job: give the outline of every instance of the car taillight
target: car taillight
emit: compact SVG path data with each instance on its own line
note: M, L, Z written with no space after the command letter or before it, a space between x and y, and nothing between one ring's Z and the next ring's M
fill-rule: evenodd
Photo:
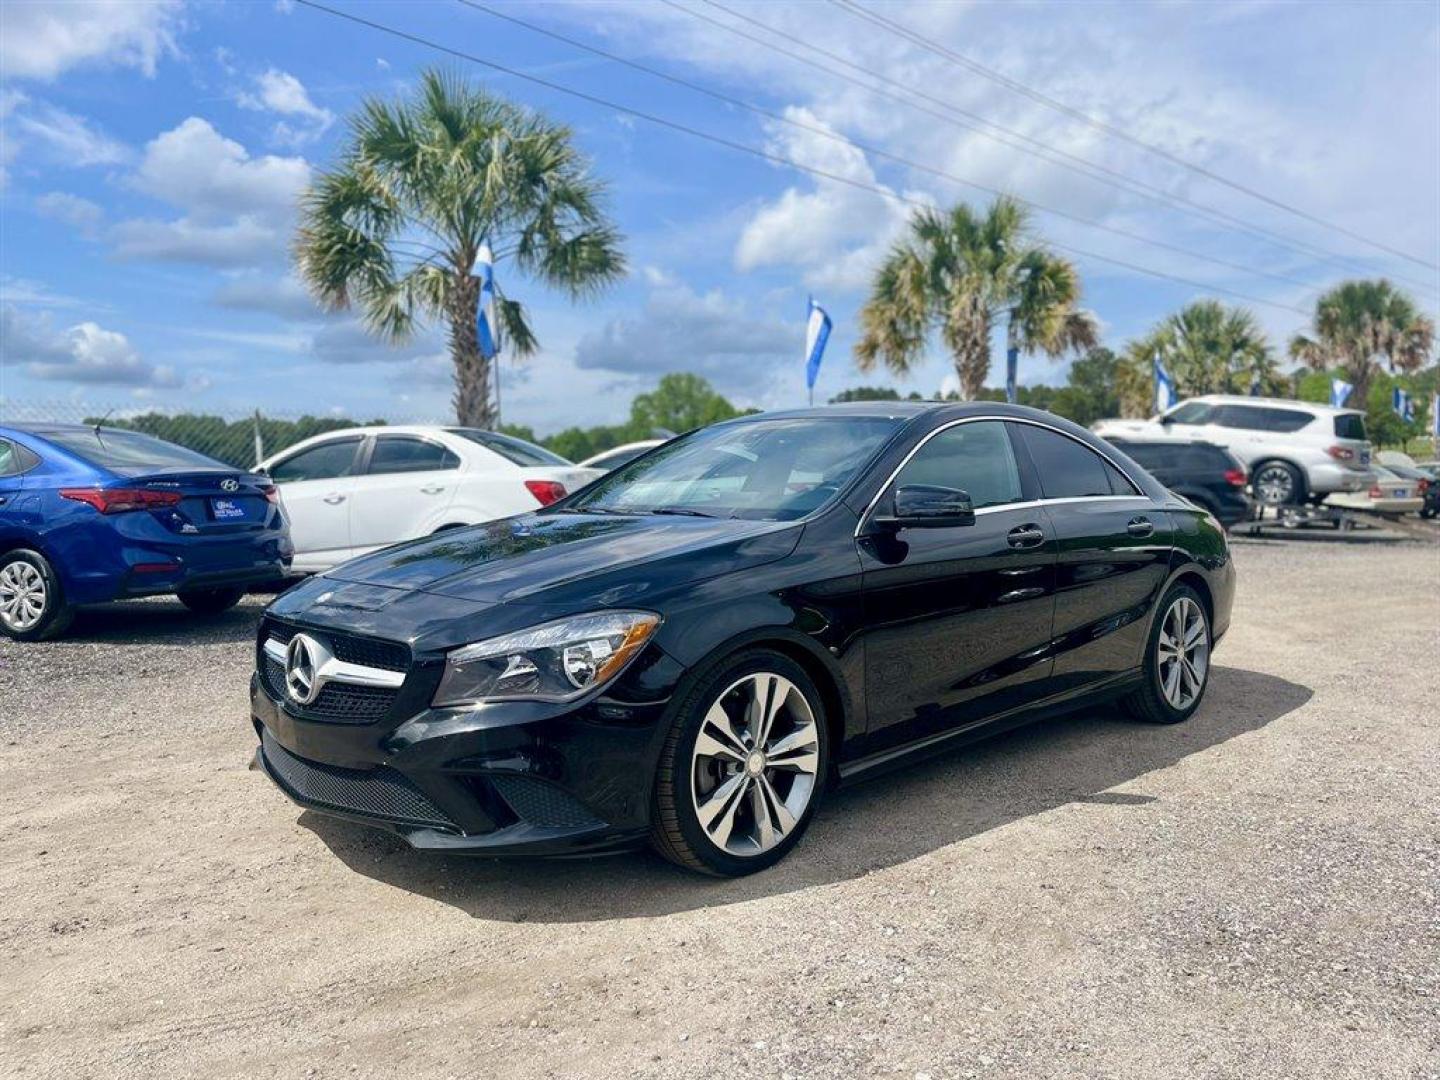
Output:
M86 503L102 514L111 514L141 510L151 510L176 506L182 501L180 492L143 489L98 488L73 488L61 489L59 494L64 498Z
M267 502L273 505L278 505L280 501L279 491L275 485L266 485L260 489Z
M1371 498L1381 498L1383 495L1383 489L1377 484L1370 486L1368 493Z
M539 502L541 506L548 506L562 498L567 494L565 487L559 481L531 479L524 481L525 486L529 491Z
M1245 470L1236 468L1227 470L1224 474L1225 481L1230 485L1236 487L1244 487L1247 480L1247 474Z
M1430 480L1422 478L1417 481L1417 494L1423 496L1427 492L1431 482Z
M1325 449L1332 458L1343 461L1350 461L1355 459L1355 452L1348 448L1340 446L1332 446Z

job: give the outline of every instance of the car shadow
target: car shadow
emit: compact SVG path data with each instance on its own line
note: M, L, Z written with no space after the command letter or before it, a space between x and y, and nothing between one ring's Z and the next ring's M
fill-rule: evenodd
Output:
M1086 711L1042 722L831 794L803 841L775 868L738 880L709 879L682 870L645 851L567 860L503 859L414 851L389 833L306 811L298 819L351 869L383 883L454 906L476 918L501 921L586 922L657 915L748 900L841 881L904 862L1009 823L1069 803L1096 804L1117 813L1141 813L1157 796L1109 790L1264 726L1302 706L1312 695L1311 689L1264 673L1216 666L1203 708L1188 723L1174 727L1130 723L1114 708Z
M160 644L192 645L253 642L261 613L271 598L267 596L249 596L236 607L217 615L197 615L172 597L117 602L76 610L74 621L61 638L61 642L98 643L118 646Z

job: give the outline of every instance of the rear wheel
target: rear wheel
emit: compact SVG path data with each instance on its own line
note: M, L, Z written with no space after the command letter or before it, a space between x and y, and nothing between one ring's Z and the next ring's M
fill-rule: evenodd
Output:
M191 611L204 615L215 615L231 609L243 599L246 589L239 587L214 588L183 590L177 593L178 599Z
M42 641L58 636L69 626L73 618L73 609L65 602L60 582L51 565L39 552L27 549L17 549L0 556L0 634L18 641Z
M804 670L787 656L759 648L735 655L704 676L683 701L661 755L652 818L652 844L662 855L687 868L719 876L742 876L774 865L799 841L819 805L828 763L828 737L820 694Z
M1211 631L1205 607L1198 594L1190 586L1178 585L1170 590L1163 599L1145 651L1142 686L1124 699L1123 704L1134 717L1146 722L1169 724L1185 721L1198 709L1208 683L1210 667Z
M1282 506L1302 503L1305 498L1304 479L1298 468L1286 462L1272 460L1259 464L1252 475L1252 483L1256 498L1265 506Z

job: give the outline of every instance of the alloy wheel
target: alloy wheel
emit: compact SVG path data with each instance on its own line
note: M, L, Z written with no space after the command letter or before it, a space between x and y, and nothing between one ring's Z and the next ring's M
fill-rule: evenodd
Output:
M1285 505L1293 501L1295 490L1295 479L1290 469L1282 465L1272 464L1261 469L1253 480L1255 491L1262 503L1273 506Z
M0 619L13 630L22 632L31 629L43 618L48 602L48 594L44 577L38 568L28 561L16 560L0 568Z
M1203 691L1207 675L1210 646L1208 628L1204 612L1196 601L1187 596L1181 596L1170 606L1163 620L1157 645L1157 665L1161 689L1168 704L1175 710L1182 711L1190 707Z
M761 854L781 843L800 823L816 789L820 764L819 734L815 715L805 696L794 683L779 674L760 672L739 679L718 696L703 719L692 756L691 790L694 809L703 832L714 845L729 854L743 857Z

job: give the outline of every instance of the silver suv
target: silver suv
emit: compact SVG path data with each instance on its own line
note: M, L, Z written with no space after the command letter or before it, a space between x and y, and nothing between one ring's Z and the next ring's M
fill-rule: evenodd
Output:
M1371 443L1366 439L1363 412L1298 401L1222 395L1206 395L1186 400L1150 420L1102 419L1091 426L1100 437L1200 440L1224 446L1249 468L1254 496L1268 506L1322 501L1328 494L1366 489L1370 482Z

